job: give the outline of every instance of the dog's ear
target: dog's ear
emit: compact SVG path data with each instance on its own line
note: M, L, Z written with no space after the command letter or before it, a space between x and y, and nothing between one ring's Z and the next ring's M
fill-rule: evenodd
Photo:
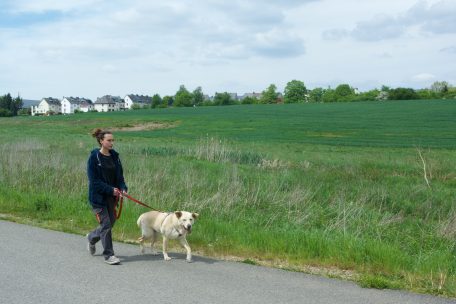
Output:
M175 214L177 217L178 218L180 218L182 216L182 212L180 211L176 211Z
M192 213L192 217L195 219L197 219L199 216L199 214L197 213Z

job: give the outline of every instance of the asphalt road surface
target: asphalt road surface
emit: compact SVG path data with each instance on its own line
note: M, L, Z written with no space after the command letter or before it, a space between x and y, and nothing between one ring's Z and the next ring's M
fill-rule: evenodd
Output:
M119 243L114 244L116 255L122 260L121 265L110 266L104 263L101 255L91 256L86 250L86 240L84 236L63 233L0 220L0 303L41 303L51 304L82 303L136 303L171 303L175 304L208 303L269 303L332 304L407 303L413 304L456 303L456 300L389 290L363 289L353 283L311 275L233 262L227 262L196 256L193 263L186 263L184 253L169 253L173 260L167 262L163 261L162 256L143 255L139 254L139 246ZM100 242L96 250L101 251Z

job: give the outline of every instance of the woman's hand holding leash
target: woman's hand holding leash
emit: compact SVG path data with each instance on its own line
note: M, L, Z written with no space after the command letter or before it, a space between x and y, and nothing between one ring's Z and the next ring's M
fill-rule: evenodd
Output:
M114 196L121 196L122 194L122 193L118 188L114 188L113 193Z

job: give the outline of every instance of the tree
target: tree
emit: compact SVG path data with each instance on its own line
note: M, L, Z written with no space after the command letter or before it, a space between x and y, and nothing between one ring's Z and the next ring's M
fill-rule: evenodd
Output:
M152 108L155 108L161 105L162 103L162 99L159 94L156 94L152 96L152 100L151 105Z
M215 105L212 100L206 100L200 105L203 106L213 106Z
M169 107L167 106L172 106L174 102L174 100L172 96L164 96L162 102L159 107L164 108Z
M322 102L323 100L323 96L325 92L326 91L322 88L318 87L310 91L309 96L309 101L312 102Z
M11 111L8 110L3 108L0 108L0 117L9 117L13 116Z
M392 100L406 100L417 99L419 98L417 93L411 88L400 88L402 87L390 90L389 95L389 99Z
M19 96L18 96L14 99L13 104L13 108L11 109L14 115L17 115L18 111L22 108L23 104L22 98Z
M268 104L276 103L278 98L278 94L276 91L276 86L273 84L272 84L264 91L263 91L261 96L259 100L259 103Z
M19 96L13 99L10 93L7 94L2 96L0 96L0 109L4 109L5 110L2 115L7 116L16 116L19 110L20 109L21 109L23 105L22 98ZM11 113L11 115L8 114Z
M337 100L336 93L335 95L335 90L329 87L327 88L329 89L324 90L324 92L322 96L322 101L326 103L329 102L336 102Z
M375 99L378 100L382 101L390 99L389 98L389 93L386 91L382 91L384 90L380 91L378 95L377 95Z
M31 114L31 109L29 108L23 108L18 111L18 115L25 116L30 116ZM76 109L75 112L76 114Z
M241 104L256 104L258 103L258 99L255 97L251 96L247 96L245 97L241 100Z
M443 97L443 98L448 99L446 98L451 99L456 99L456 87L450 86L449 86L448 90Z
M435 99L440 98L443 94L440 93L432 90L430 89L421 89L416 91L417 95L419 99Z
M391 88L385 85L382 85L381 90L383 92L388 92L392 89Z
M0 97L0 108L10 111L13 103L13 100L10 94L10 93L7 94Z
M132 110L138 110L142 108L141 105L137 104L138 103L133 103L131 107Z
M229 93L225 92L221 93L216 93L214 97L214 105L231 105L235 103L235 102Z
M335 93L336 101L350 101L355 99L355 92L353 88L352 88L347 84L341 84L337 86L334 93Z
M204 95L201 87L198 87L193 91L192 95L193 99L192 103L197 106L201 105L204 101Z
M184 85L181 85L179 89L176 93L173 106L180 107L184 106L187 107L192 106L192 100L193 98L191 93L186 89Z
M293 81L288 82L285 88L284 93L284 99L285 103L302 103L307 101L306 98L307 90L304 84L304 82L296 80L291 80Z
M360 101L372 101L376 100L380 92L378 89L374 89L366 92L363 92L357 95L356 96L355 100Z
M445 94L447 91L448 93L449 86L448 82L444 81L439 82L438 80L431 85L431 91L438 93Z

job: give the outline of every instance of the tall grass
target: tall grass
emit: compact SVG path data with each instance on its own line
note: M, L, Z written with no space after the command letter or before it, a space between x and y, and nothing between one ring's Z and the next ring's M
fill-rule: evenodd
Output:
M287 142L278 146L266 141L248 143L209 132L205 135L188 137L160 129L173 135L166 140L159 136L151 138L151 132L116 133L116 148L121 154L130 194L155 208L166 211L182 209L200 213L201 217L191 238L192 247L207 254L240 256L261 261L286 261L290 268L311 265L353 271L363 286L399 288L456 296L454 243L456 214L454 191L456 177L453 164L456 154L454 150L430 148L422 149L420 158L414 145L407 148L342 146L328 146L305 143ZM84 234L96 224L87 203L86 160L95 142L87 133L94 122L87 121L88 126L82 129L66 118L57 117L54 124L60 126L49 136L38 133L32 137L22 137L0 134L0 205L4 213L31 219L48 227ZM139 233L135 223L138 216L147 209L127 201L121 219L115 226L115 238L125 240L135 240ZM46 130L53 125L41 119L23 121L33 133L40 128ZM93 118L106 117L105 124L126 124L120 120L100 115ZM430 188L424 179L422 158L426 162ZM13 132L15 120L10 120L11 124L0 121ZM68 132L75 132L68 138Z
M194 148L173 148L165 146L166 147L149 147L143 148L139 153L152 156L176 156L192 158L200 160L205 160L213 162L229 162L247 164L258 164L263 161L262 155L258 153L246 152L229 148L223 140L211 137L212 138L206 137L199 140L198 145ZM136 149L133 147L127 151L131 153L136 153Z

